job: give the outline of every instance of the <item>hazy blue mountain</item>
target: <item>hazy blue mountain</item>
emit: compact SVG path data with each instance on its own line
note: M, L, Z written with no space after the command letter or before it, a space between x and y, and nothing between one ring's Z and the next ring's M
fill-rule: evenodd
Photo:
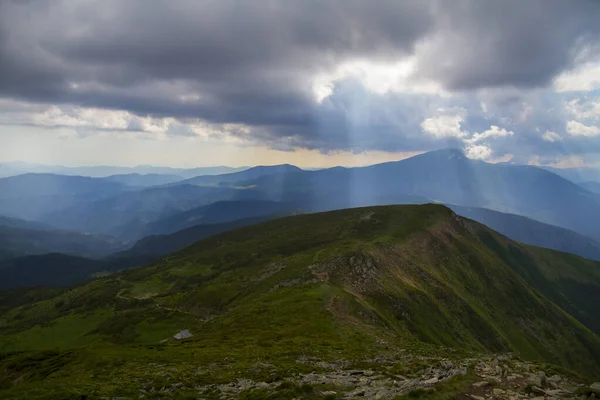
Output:
M108 181L121 183L125 185L136 187L146 187L162 185L169 183L177 182L186 179L179 175L146 174L131 173L133 174L123 174L113 175L103 178Z
M17 218L9 217L0 215L0 226L5 227L20 228L24 229L45 230L49 230L54 229L50 226L35 221L31 221Z
M147 165L140 165L132 167L108 166L92 166L72 167L38 164L19 162L6 163L0 164L0 177L13 176L28 173L49 173L73 176L71 175L94 177L107 177L112 175L125 174L145 174L178 175L188 178L200 175L209 175L233 173L247 169L249 167L234 167L220 166L208 167L186 168L176 168Z
M248 185L241 184L237 186L233 183L238 181L243 182L263 176L274 175L284 176L290 173L304 171L291 165L282 165L278 166L258 167L236 173L214 176L202 176L170 184L135 191L131 190L101 200L80 202L45 214L38 219L44 222L63 229L102 233L133 241L145 235L165 232L158 221L164 218L173 216L173 222L165 222L170 232L182 229L195 224L184 221L212 214L202 210L178 217L175 214L220 201L245 201L249 200L260 201L271 200L271 191L267 189L255 190L252 184ZM234 213L232 217L227 217L224 210L213 213L210 222L221 222L258 215L258 211L247 213L244 207L235 210L233 206L227 212ZM261 206L265 213L280 211L279 205L274 204ZM156 226L148 226L155 222ZM268 211L269 206L274 209Z
M28 229L16 227L0 226L0 259L4 259L29 255L43 254L57 252L73 255L96 258L103 257L120 250L123 248L123 243L115 238L94 234L86 234L75 232L55 230L44 230Z
M149 262L152 258L142 257L135 257L106 260L95 260L57 253L29 256L0 261L0 289L43 286L48 287L75 285L92 279L99 274L108 274L142 265Z
M244 201L221 201L182 212L176 213L156 221L148 224L144 232L144 236L148 235L165 234L174 232L198 225L214 224L278 213L297 208L298 204L271 201L249 200Z
M491 164L466 158L460 150L448 149L427 153L397 162L392 162L357 168L335 168L317 171L294 171L289 173L269 175L242 183L265 193L267 198L278 201L287 201L301 199L308 209L317 210L405 202L405 196L413 196L415 202L430 201L493 209L498 211L522 215L550 224L564 227L585 235L600 239L600 197L561 177L544 169L530 166Z
M263 200L263 193L250 189L239 189L227 187L208 187L189 185L179 185L175 186L156 187L135 191L125 192L113 197L97 201L83 202L61 210L46 215L40 220L54 226L66 229L107 234L131 241L135 240L143 235L147 224L178 212L189 210L201 206L224 200Z
M38 220L42 215L65 208L71 205L84 202L88 202L109 197L130 189L121 183L107 181L102 179L77 176L65 176L53 174L33 174L29 173L21 175L0 179L0 214L7 216L30 220Z
M0 198L14 198L40 196L95 194L117 193L125 189L122 183L108 181L103 179L78 176L67 176L52 174L37 174L30 173L26 174L0 179Z
M558 168L543 166L542 168L552 172L560 176L573 182L578 183L589 181L600 181L600 168L594 167L585 167L563 168Z
M228 174L242 171L246 170L251 167L246 166L240 167L217 166L213 167L201 167L186 169L181 169L177 171L172 172L185 178L191 178L196 176L205 175L213 175Z
M578 185L591 192L594 193L600 194L600 182L592 181L585 181L587 182L582 182L578 184Z
M287 164L282 165L266 166L259 166L251 168L238 172L219 175L208 176L210 175L199 176L182 181L181 184L206 185L213 185L221 183L227 183L247 181L270 175L282 175L304 171L295 166Z
M22 174L26 172L15 168L9 165L5 164L0 164L0 178L8 177Z
M157 257L181 249L198 241L204 238L241 227L252 225L265 221L300 213L290 210L281 212L216 224L197 225L174 233L162 235L157 235L145 237L134 244L130 249L114 255L115 258L130 257Z
M206 218L204 213L174 216L179 213L220 201L253 200L287 203L306 211L322 211L361 206L395 204L416 204L439 202L492 209L498 211L526 216L550 224L566 228L596 239L600 238L600 196L546 170L531 166L490 164L465 157L463 153L454 148L426 153L401 161L354 168L334 168L312 171L306 171L291 165L261 166L230 174L210 176L201 176L152 188L133 190L121 183L80 177L59 177L55 179L82 179L78 192L72 192L57 185L54 191L46 190L57 198L27 197L18 201L17 210L46 211L42 216L23 213L6 212L0 197L0 213L36 220L66 229L103 233L134 241L146 232L153 232L148 226L165 218L180 218L179 222L164 222L175 229L193 224L195 218ZM84 190L89 182L90 193ZM237 217L247 217L241 211Z
M523 243L570 253L594 260L600 260L600 243L588 237L567 229L547 224L522 216L494 211L482 208L465 207L447 204L447 206L460 215L479 222L500 233L512 239Z

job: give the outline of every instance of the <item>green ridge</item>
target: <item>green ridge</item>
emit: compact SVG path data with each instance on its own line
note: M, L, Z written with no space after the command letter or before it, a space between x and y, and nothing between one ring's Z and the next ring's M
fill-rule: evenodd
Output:
M97 280L40 301L11 308L0 317L0 366L4 371L0 378L0 397L26 393L32 397L41 393L136 396L144 382L156 383L155 365L176 367L178 379L189 385L228 382L243 375L253 379L276 379L311 368L295 361L304 356L359 364L368 358L391 353L468 355L478 353L514 351L526 359L538 360L574 370L585 376L600 376L600 342L594 298L600 291L600 264L570 255L518 244L439 205L361 208L283 218L213 236L163 258L152 265ZM181 342L171 338L181 329L189 329L194 336ZM276 365L276 376L268 375L257 363ZM211 374L196 375L198 368L211 366Z

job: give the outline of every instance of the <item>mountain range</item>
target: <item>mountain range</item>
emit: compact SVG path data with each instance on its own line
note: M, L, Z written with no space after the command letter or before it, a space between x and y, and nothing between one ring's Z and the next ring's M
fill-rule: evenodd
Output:
M249 167L237 167L219 166L188 168L179 168L163 167L148 165L140 165L132 167L105 166L73 167L37 164L18 162L0 164L0 177L7 177L31 173L46 173L92 177L100 178L115 175L172 175L179 176L183 179L201 175L214 175L230 173L244 170Z
M591 259L600 259L598 238L599 196L588 183L577 185L542 168L504 164L492 164L468 159L459 150L447 149L428 153L400 161L355 168L340 167L310 171L289 165L261 166L222 175L202 176L186 179L178 175L121 175L98 178L44 174L30 174L0 179L0 212L10 216L0 217L0 230L3 234L0 253L4 259L52 253L95 259L133 256L148 260L181 248L212 234L282 216L372 205L446 203L459 214L480 222L517 241L576 254ZM94 274L78 274L80 281L88 279ZM23 279L18 286L28 285Z
M446 381L462 391L471 390L482 369L501 369L494 387L512 388L540 379L539 390L552 390L545 378L559 372L580 383L600 376L600 330L597 294L600 290L600 264L576 256L517 243L480 224L461 217L442 205L424 205L369 207L294 216L260 223L212 236L145 266L97 280L65 291L31 294L32 301L11 307L0 316L0 366L5 372L0 379L3 397L82 396L136 397L148 393L169 397L203 394L207 398L229 396L252 398L281 395L288 399L298 379L305 382L304 393L336 392L331 398L373 396L385 388L386 397L428 387L444 394ZM529 364L521 378L506 378L518 365L508 357L491 358L485 354L515 352ZM464 372L434 372L440 362L442 371L464 368ZM359 378L373 376L363 387ZM583 383L571 390L587 390ZM334 376L351 376L347 382ZM410 397L421 396L417 390Z

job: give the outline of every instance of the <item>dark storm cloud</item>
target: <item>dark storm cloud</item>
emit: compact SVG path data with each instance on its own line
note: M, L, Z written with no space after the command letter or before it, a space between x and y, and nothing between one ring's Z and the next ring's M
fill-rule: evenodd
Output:
M441 144L420 131L420 122L433 114L441 101L436 95L372 94L352 78L335 83L332 95L320 104L314 100L311 86L314 75L330 71L345 61L364 59L374 62L396 61L407 56L416 56L419 75L434 79L448 89L458 91L503 86L521 88L542 87L560 72L572 66L577 56L597 56L595 45L600 28L600 0L508 0L503 2L475 0L385 1L369 2L356 0L322 1L312 0L292 1L284 0L246 1L224 0L189 1L115 0L74 2L68 1L5 1L0 2L0 96L28 101L123 110L142 116L174 117L184 121L197 118L213 123L238 123L250 126L256 139L271 142L278 139L280 148L299 146L324 150L342 149L423 150ZM489 99L499 111L492 115L479 115L479 100L465 95L454 104L470 110L465 130L481 131L492 123L517 131L520 97ZM550 118L542 122L546 111L539 111L539 120L528 129L560 124ZM191 134L186 129L172 134Z
M0 87L3 93L32 100L80 101L90 103L95 100L85 98L82 92L97 96L125 87L135 90L155 82L179 80L192 91L199 91L206 97L197 108L226 105L230 102L268 106L281 102L282 97L295 99L307 97L307 81L313 73L332 67L341 60L364 55L380 59L393 58L410 52L415 41L433 25L427 8L418 1L405 2L400 8L393 1L381 2L375 7L358 0L339 2L304 1L300 2L275 1L255 2L231 1L170 1L122 1L42 3L3 3L1 15L3 30L9 32L0 43L3 76ZM84 83L79 90L74 90L70 83ZM106 99L99 99L99 105L106 106ZM148 111L153 113L157 111L151 104ZM125 104L115 104L115 108L121 108Z
M421 73L440 79L450 89L470 89L493 86L510 85L518 87L538 87L547 84L554 76L571 66L581 50L588 50L588 56L598 55L597 49L589 48L596 46L600 37L600 1L594 0L565 1L561 0L510 0L496 1L458 0L449 2L440 0L435 12L438 33L429 45L420 63Z

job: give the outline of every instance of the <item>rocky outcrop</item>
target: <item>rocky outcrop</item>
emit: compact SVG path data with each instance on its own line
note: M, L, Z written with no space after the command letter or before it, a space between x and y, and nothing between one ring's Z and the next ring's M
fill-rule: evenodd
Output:
M445 383L454 379L461 379L462 388L461 399L485 400L497 399L506 400L551 400L567 398L582 400L595 398L594 391L600 388L599 382L589 385L555 373L550 374L541 365L522 361L509 354L495 356L457 360L417 357L390 358L379 361L374 368L366 369L356 369L346 368L349 364L343 361L332 363L315 360L298 360L299 363L314 365L315 372L292 375L279 382L258 382L242 378L228 384L199 386L195 388L200 398L210 393L211 399L217 392L220 399L232 399L253 391L277 392L284 386L310 387L323 396L339 399L390 399L420 391L446 391ZM429 365L402 375L394 372L400 364L412 365L427 364Z

